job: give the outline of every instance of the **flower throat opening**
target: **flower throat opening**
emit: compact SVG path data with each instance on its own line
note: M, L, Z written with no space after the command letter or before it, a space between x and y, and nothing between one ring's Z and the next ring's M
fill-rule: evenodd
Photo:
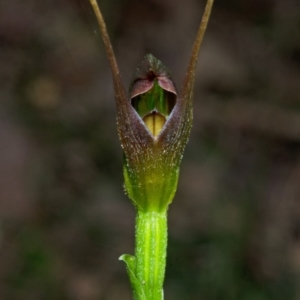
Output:
M176 94L175 94L164 89L159 85L155 78L153 85L147 92L140 94L135 97L131 98L131 103L144 122L146 126L153 136L156 137L161 131L167 119L174 107L176 102Z

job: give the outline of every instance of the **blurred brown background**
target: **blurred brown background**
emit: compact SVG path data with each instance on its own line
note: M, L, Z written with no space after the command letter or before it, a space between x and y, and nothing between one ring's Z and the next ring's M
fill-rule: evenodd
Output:
M134 208L124 194L122 186L122 154L116 131L114 98L111 76L96 21L87 0L4 1L0 3L0 218L0 299L98 300L131 299L131 292L124 266L118 259L121 254L134 252ZM194 125L182 164L178 191L169 211L169 245L165 291L166 299L211 300L300 300L300 4L299 0L216 0L199 60L194 97ZM101 5L126 87L135 68L146 53L151 52L169 68L179 89L182 81L195 34L204 9L204 0L100 0Z

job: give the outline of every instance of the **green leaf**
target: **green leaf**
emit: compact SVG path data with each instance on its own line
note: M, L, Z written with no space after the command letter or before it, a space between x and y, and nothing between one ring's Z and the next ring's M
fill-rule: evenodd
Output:
M132 286L134 298L136 300L147 300L143 285L138 279L135 274L136 268L136 260L134 256L126 254L124 254L119 257L119 260L124 261L126 265L127 272Z

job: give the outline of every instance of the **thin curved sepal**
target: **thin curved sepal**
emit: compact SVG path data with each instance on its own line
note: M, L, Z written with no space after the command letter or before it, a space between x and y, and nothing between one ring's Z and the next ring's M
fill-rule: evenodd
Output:
M137 152L141 146L143 148L152 142L153 138L142 121L135 112L128 99L121 77L118 66L106 27L103 17L96 0L89 0L92 6L96 16L99 26L105 49L108 58L112 73L114 87L117 112L117 123L118 131L122 146L125 152L128 148L136 147Z
M182 101L186 103L187 106L191 105L194 85L195 74L199 53L210 16L214 0L207 0L206 6L202 18L194 43L191 56L186 73L184 80L182 91L180 97Z
M186 144L192 125L193 114L192 111L192 105L194 85L195 75L199 53L206 29L211 12L214 0L207 0L207 1L200 25L195 39L193 47L192 52L188 65L182 88L178 98L178 102L174 109L173 114L178 117L172 118L171 116L166 124L164 129L161 134L162 135L161 139L170 141L171 140L177 141L178 139L185 140ZM169 127L173 128L177 126L178 134L174 135L170 135L169 132L170 132ZM182 137L185 136L185 139Z

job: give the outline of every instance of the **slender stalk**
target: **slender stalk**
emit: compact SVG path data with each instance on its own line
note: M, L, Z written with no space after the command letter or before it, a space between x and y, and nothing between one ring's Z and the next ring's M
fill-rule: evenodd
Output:
M163 284L165 273L166 258L167 238L167 211L157 212L152 211L148 212L138 211L136 222L136 247L135 251L136 265L136 276L140 283L143 285L147 300L163 300Z

